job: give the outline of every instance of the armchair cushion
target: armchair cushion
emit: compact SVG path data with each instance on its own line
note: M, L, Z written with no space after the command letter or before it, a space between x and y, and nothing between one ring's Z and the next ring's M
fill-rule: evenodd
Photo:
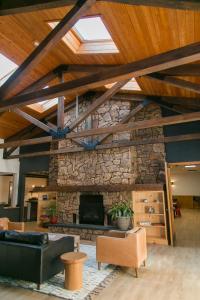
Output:
M8 218L0 218L0 227L4 230L8 230L8 226L9 220Z

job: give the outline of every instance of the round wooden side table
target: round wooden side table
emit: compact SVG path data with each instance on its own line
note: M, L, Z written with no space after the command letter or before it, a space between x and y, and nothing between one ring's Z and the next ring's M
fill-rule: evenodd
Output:
M81 252L67 252L69 253L65 253L60 257L65 266L65 281L64 285L65 289L72 290L78 290L82 288L82 284L83 264L86 259L87 259L87 255L85 253Z

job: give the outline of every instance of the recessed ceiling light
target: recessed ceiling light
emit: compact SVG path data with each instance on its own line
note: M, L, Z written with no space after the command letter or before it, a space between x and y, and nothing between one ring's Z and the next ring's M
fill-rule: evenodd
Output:
M196 165L186 165L185 168L196 168Z
M35 42L34 40L34 46L37 47L38 47L40 43L38 43L40 42L36 40Z

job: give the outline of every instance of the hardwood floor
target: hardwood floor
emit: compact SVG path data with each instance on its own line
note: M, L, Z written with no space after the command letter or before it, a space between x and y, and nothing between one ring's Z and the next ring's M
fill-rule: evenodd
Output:
M181 209L182 218L176 218L175 221L176 241L176 245L179 246L183 246L183 247L188 245L196 247L200 247L200 209Z
M175 222L177 237L176 247L158 246L154 245L148 246L148 257L147 266L140 269L139 278L134 278L132 270L122 269L119 276L105 289L101 293L101 294L93 299L98 300L147 300L151 299L156 300L197 300L200 293L200 264L199 260L200 256L200 210L182 210L182 217L175 220ZM57 300L58 298L48 296L22 289L7 287L0 285L0 299L7 300L11 300L15 297L15 300L31 300L37 298L37 300Z

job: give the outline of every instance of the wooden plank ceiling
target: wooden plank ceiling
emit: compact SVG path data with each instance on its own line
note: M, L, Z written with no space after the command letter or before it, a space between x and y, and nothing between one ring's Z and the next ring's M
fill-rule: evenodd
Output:
M200 41L200 11L178 10L171 9L129 5L113 3L97 2L86 15L101 15L104 22L119 50L118 54L107 54L81 55L75 54L61 41L42 61L17 87L9 96L14 95L39 78L56 67L61 64L123 64L145 58L193 43ZM23 62L26 57L33 51L35 41L41 42L50 31L47 21L61 20L64 16L72 7L65 7L0 17L0 53L5 55L19 65ZM142 90L141 94L151 95L197 97L198 94L168 85L168 84L145 78L138 78L137 80ZM7 112L0 116L0 138L8 138L30 124L26 121L14 113ZM25 110L40 119L50 112L49 110L42 114L40 114L26 107ZM65 74L66 81L81 77L84 74L76 73ZM194 82L200 83L200 78L196 77L184 77L184 79ZM67 96L67 102L71 101L75 95ZM56 84L58 80L54 80L51 85Z

